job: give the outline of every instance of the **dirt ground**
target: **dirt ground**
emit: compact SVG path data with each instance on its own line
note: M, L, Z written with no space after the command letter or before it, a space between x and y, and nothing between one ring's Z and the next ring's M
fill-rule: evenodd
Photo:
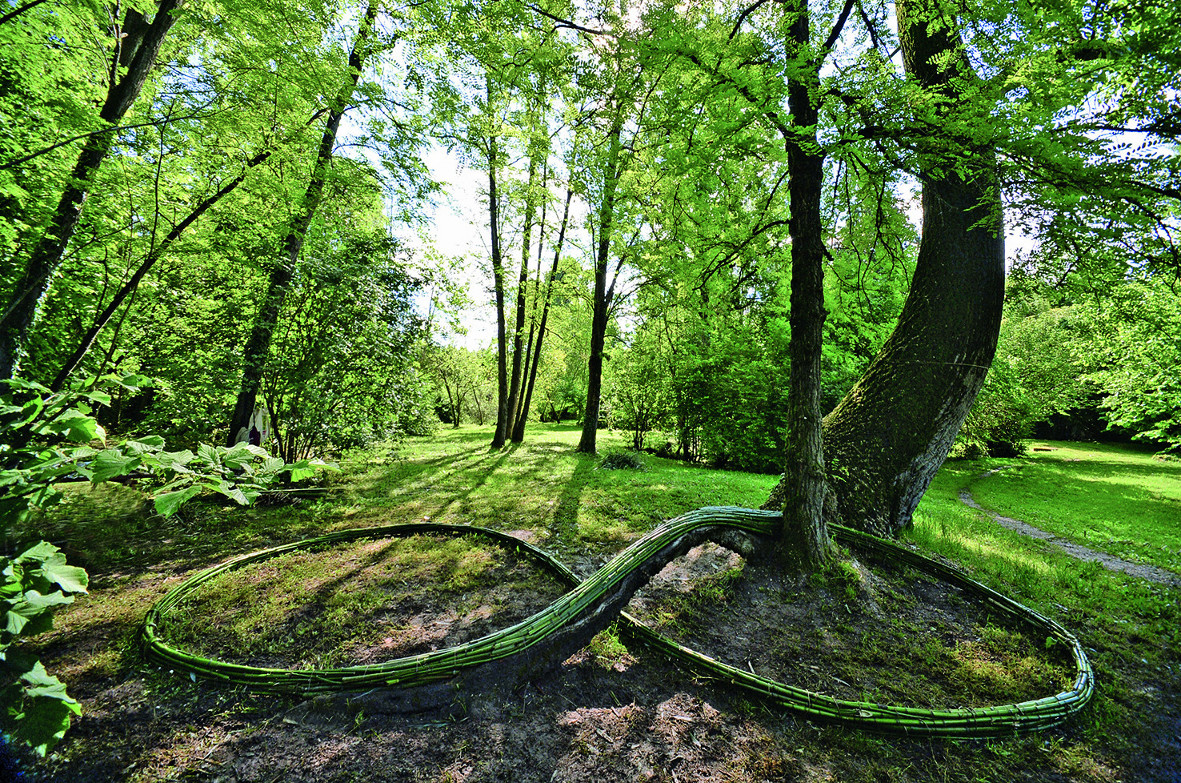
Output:
M1133 753L1080 741L1079 718L1047 734L996 742L962 742L873 735L782 715L641 649L624 647L610 632L532 682L494 684L482 692L457 692L451 707L414 715L323 712L297 698L258 695L148 668L131 642L138 629L99 617L92 623L49 641L43 653L85 708L54 756L25 769L30 781L203 781L225 783L400 781L552 783L832 781L1023 780L1054 781L1179 781L1177 697L1164 689L1144 697L1162 717L1146 731L1155 744ZM1074 673L1065 660L1015 632L993 629L985 612L951 588L905 570L859 565L827 584L786 583L720 547L705 545L672 563L633 599L630 611L710 655L796 685L837 696L936 706L960 706L968 693L1017 701L1059 691ZM454 643L470 634L473 625L444 600L435 605L423 597L389 622L422 632L380 637L381 655ZM93 593L115 590L146 607L176 580L150 574L136 580L96 579ZM552 597L541 589L498 605L505 623L543 607ZM470 610L481 626L497 624L498 616L481 604ZM376 649L356 649L357 660L373 660Z

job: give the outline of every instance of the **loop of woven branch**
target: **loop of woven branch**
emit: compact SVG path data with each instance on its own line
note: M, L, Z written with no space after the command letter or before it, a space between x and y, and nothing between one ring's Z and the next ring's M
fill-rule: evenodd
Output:
M435 523L411 523L341 531L237 557L194 575L165 596L148 612L142 632L147 657L177 671L261 691L312 695L383 688L407 689L446 681L474 667L520 654L588 611L593 611L598 601L640 565L683 536L710 528L738 530L770 536L781 517L777 512L727 507L705 507L670 520L631 544L589 578L581 582L566 566L538 547L498 531L478 527ZM570 588L560 599L518 624L453 647L372 664L314 670L262 668L210 659L172 647L157 633L164 616L200 586L225 572L288 552L355 540L399 537L419 534L477 535L522 553ZM1031 626L1069 648L1077 673L1071 690L1034 700L983 708L924 709L842 700L779 683L724 663L665 638L623 612L622 625L628 635L673 660L804 717L847 724L878 731L894 731L920 736L981 737L1044 729L1057 724L1084 707L1094 692L1094 673L1079 641L1059 624L966 576L963 572L886 540L836 525L832 530L839 541L915 567L960 587L1011 620Z

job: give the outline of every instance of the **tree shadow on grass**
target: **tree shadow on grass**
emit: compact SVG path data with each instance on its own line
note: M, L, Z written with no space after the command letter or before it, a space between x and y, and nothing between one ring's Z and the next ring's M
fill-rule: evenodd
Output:
M556 549L569 548L576 543L578 536L578 515L582 495L589 482L596 460L595 455L585 454L576 454L577 464L569 479L565 483L560 494L547 530L549 546Z
M1157 479L1163 476L1181 480L1181 462L1160 460L1148 464L1114 460L1080 460L1074 461L1069 458L1048 458L1044 457L1020 466L1027 469L1037 469L1060 473L1065 476L1093 476L1097 478Z
M289 641L298 637L302 626L306 626L311 618L329 611L331 598L344 586L383 561L388 560L397 544L392 540L351 562L347 568L334 567L335 575L317 586L302 606L294 609L284 618L265 627L259 627L252 645L254 651L237 655L217 645L200 645L207 656L217 659L228 653L239 663L250 665L287 667L282 650L289 645ZM329 651L330 646L311 640L305 646L305 654L316 656ZM200 600L183 602L178 609L185 609L184 604L189 603L188 611L200 608ZM197 648L182 641L172 640L178 647L192 651ZM163 638L170 637L168 618L161 625ZM261 593L269 589L265 581L254 584L254 589ZM205 628L209 634L216 633L216 626L211 623ZM259 594L255 605L265 602L265 596ZM229 579L242 579L240 571L237 576Z
M519 448L519 444L512 444L502 450L492 451L483 448L484 455L471 464L465 466L464 470L466 475L473 473L473 468L483 462L490 461L489 465L484 469L476 472L478 478L470 484L447 496L442 504L438 506L431 516L432 519L440 517L452 510L458 504L462 507L467 505L474 494L486 485L489 479ZM432 488L431 492L437 492L439 488Z

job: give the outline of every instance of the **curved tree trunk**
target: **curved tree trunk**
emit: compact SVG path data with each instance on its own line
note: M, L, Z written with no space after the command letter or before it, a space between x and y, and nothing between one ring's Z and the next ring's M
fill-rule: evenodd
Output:
M828 475L835 497L835 513L842 523L880 535L891 535L911 523L912 513L947 454L983 382L996 350L1004 294L1004 252L999 192L995 179L991 154L963 145L952 152L971 174L959 175L934 155L923 158L923 226L915 276L896 329L858 383L823 421ZM905 65L909 75L926 88L944 95L954 107L961 85L974 79L958 36L935 11L939 0L899 0L897 5ZM785 491L782 480L765 507L779 507Z
M288 228L280 256L269 277L268 288L243 351L243 373L227 436L227 445L234 445L239 431L246 427L254 410L273 336L287 291L291 283L307 230L321 201L341 121L359 81L370 35L378 12L377 0L370 0L349 56L346 80L335 97L325 125L313 170L299 211Z

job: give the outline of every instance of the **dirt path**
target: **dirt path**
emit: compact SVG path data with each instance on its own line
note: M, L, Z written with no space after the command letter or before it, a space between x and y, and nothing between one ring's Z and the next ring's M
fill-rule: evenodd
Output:
M1131 562L1081 545L1059 537L1035 527L1023 521L1005 516L983 507L976 502L968 489L962 489L959 494L960 500L970 507L984 512L999 524L1006 528L1030 537L1046 541L1058 547L1077 559L1088 561L1097 561L1107 569L1122 572L1160 584L1181 586L1181 576L1163 568ZM983 478L993 475L999 470L991 470L978 477Z

